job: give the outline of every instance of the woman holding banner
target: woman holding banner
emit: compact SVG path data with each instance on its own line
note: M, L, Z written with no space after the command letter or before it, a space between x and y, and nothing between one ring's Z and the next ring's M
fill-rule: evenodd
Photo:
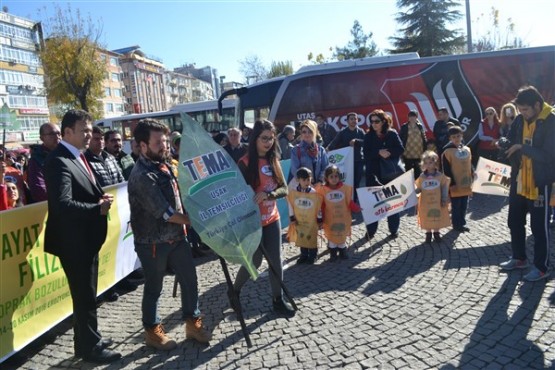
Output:
M390 117L381 109L376 109L370 113L369 119L371 123L370 129L366 134L364 138L363 149L366 167L366 185L370 187L373 186L380 186L386 184L404 172L401 161L401 157L404 151L404 147L399 135L392 127L392 122ZM388 226L391 238L397 238L400 221L400 215L398 213L387 217ZM369 241L373 238L377 230L378 222L367 225L367 237Z
M275 312L293 317L295 312L291 305L283 300L281 284L283 277L281 246L281 224L276 199L287 196L287 188L277 153L276 130L272 122L265 120L256 122L250 136L247 154L239 160L238 165L248 185L252 187L255 193L254 200L260 207L262 231L262 240L260 245L253 256L253 264L258 268L262 261L262 255L266 257L271 270L269 278L273 297L273 308ZM228 291L229 298L233 309L238 311L240 290L249 277L249 274L245 267L240 267L232 290Z

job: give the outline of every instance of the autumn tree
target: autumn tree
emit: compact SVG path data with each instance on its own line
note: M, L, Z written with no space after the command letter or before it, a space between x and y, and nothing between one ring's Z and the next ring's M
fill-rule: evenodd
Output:
M45 82L48 99L51 103L70 108L78 108L89 112L96 118L100 116L102 109L100 100L103 96L102 82L105 78L106 68L99 58L99 39L101 35L101 28L93 23L90 17L83 18L78 9L73 11L69 5L64 9L58 6L55 7L54 15L42 23L45 34L45 44L39 54L44 68L46 77Z
M268 71L261 60L257 55L250 55L239 61L240 66L239 71L244 77L247 84L261 81L267 79Z
M375 56L378 51L376 44L372 40L373 34L372 32L365 34L358 20L355 20L352 28L350 32L352 36L352 40L344 47L335 47L335 51L332 57L337 60L344 60L361 58Z
M397 6L407 10L397 13L395 20L406 27L400 29L401 36L390 38L395 48L389 51L396 53L417 52L422 56L428 56L452 54L465 46L465 37L461 34L460 30L452 30L447 27L462 17L462 13L456 8L460 5L458 1L452 0L397 0Z
M271 64L270 69L267 75L267 78L271 78L281 76L285 76L290 75L294 73L293 67L291 61L281 61L275 62L274 60Z
M515 25L511 17L504 19L501 18L499 9L492 7L487 15L482 14L477 19L477 26L482 26L486 29L485 33L479 32L477 42L473 43L473 51L479 52L506 49L521 48L527 46L521 37L518 36L515 29Z

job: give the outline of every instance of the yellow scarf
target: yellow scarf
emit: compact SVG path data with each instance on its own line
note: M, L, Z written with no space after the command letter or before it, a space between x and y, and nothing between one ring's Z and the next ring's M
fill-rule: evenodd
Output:
M532 160L529 156L522 156L520 169L517 180L517 193L531 200L535 200L538 198L539 192L534 180L533 171ZM532 122L531 123L523 122L523 145L533 145L533 137L536 126L536 121L538 119L545 119L551 111L553 109L545 102L542 110L536 120Z

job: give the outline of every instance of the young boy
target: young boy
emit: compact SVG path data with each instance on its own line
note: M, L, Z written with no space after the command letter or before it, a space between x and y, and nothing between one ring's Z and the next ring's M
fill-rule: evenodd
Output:
M322 224L322 217L321 212L322 198L311 185L312 173L307 167L300 167L296 173L296 178L298 182L298 186L294 189L290 191L287 197L289 205L290 224L288 232L288 237L290 242L295 242L301 251L300 256L296 263L300 263L314 264L317 258L317 239L319 226Z
M451 214L453 229L460 232L466 232L471 231L466 225L465 218L469 197L472 193L473 171L471 160L471 152L469 148L462 143L463 137L463 133L461 128L457 126L451 126L448 131L449 142L444 148L442 156L442 172L451 179L449 191L452 207Z

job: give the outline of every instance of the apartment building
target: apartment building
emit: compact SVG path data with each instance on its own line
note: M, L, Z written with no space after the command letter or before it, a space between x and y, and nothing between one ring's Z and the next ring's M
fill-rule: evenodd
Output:
M41 124L49 121L49 113L44 83L44 72L38 53L43 44L41 27L39 23L0 11L0 109L0 121L6 129L5 141L8 147L10 143L29 142L35 142L39 140L38 130Z
M146 54L140 50L140 46L135 46L114 50L113 53L120 54L119 61L122 72L122 79L125 89L123 93L125 100L125 113L143 113L161 111L167 109L166 96L164 81L164 66L161 59Z
M123 71L120 64L120 54L110 51L102 49L99 49L99 54L100 62L104 64L106 69L105 78L103 82L103 86L104 96L101 100L104 112L103 117L107 118L120 116L126 113L125 87L123 81Z

